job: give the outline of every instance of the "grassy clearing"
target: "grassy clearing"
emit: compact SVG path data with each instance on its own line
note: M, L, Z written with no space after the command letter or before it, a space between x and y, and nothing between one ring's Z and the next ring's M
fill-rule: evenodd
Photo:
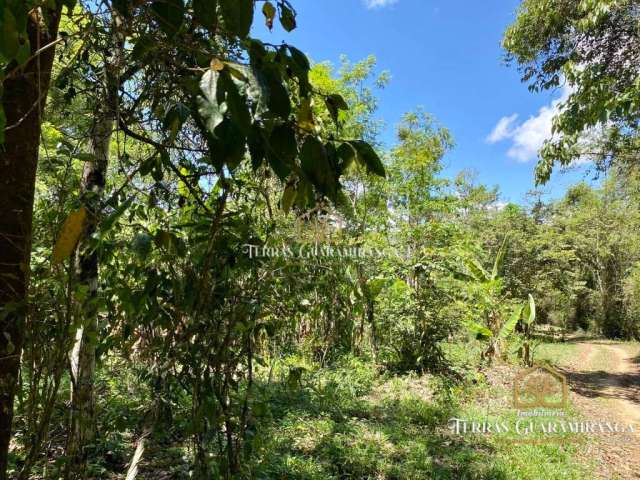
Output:
M552 342L548 343L541 343L535 348L534 355L534 362L548 362L553 365L562 367L567 365L577 358L578 347L575 343L565 342Z
M454 435L449 428L451 418L514 424L519 419L511 404L511 378L518 368L510 366L497 366L477 371L478 344L472 343L450 346L446 349L460 371L463 364L470 372L461 383L429 375L406 374L398 375L377 370L372 364L353 357L346 357L331 367L323 368L299 357L292 357L257 371L252 405L254 428L246 448L250 461L243 465L240 479L336 480L340 479L437 480L491 479L502 480L574 479L589 478L591 467L576 460L583 439L561 435L562 442L537 445L515 444L516 435ZM90 465L94 478L123 479L134 447L135 433L119 427L129 416L141 424L146 406L132 400L141 396L133 376L121 370L117 382L113 374L118 365L109 365L101 379L101 387L109 391L108 397L119 401L99 406L102 422L108 423L110 430L122 432L102 439L98 448L104 461ZM170 430L155 435L148 443L138 478L156 480L160 478L189 479L190 439L173 437ZM543 350L551 360L570 356L572 344L554 344ZM186 405L174 405L175 420L179 421L179 410ZM539 441L543 436L537 433L528 437Z
M260 395L266 407L261 428L262 433L254 442L254 461L245 472L250 478L325 479L576 479L588 477L590 467L576 460L576 454L584 440L570 435L560 436L560 442L538 445L514 444L514 436L453 435L447 426L453 417L493 422L517 422L517 414L510 404L510 384L497 384L478 375L462 388L430 376L406 375L402 376L380 375L370 366L352 358L331 370L308 371L295 388L282 381L260 386ZM542 440L544 435L536 433L527 438Z

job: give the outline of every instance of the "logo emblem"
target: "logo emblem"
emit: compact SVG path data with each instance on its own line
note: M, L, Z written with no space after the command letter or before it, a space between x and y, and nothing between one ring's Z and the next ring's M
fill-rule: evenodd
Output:
M520 409L546 408L553 409L561 409L567 407L568 403L568 384L565 376L550 366L545 364L539 364L527 369L518 374L515 379L513 393L514 407Z

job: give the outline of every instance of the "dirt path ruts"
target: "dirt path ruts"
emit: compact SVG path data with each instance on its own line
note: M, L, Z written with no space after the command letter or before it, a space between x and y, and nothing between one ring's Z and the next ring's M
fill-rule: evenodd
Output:
M614 434L601 436L586 449L584 458L597 459L598 463L597 472L601 478L612 479L640 479L640 347L603 341L592 341L578 343L578 355L563 371L568 377L573 402L587 419L611 421L626 425L631 424L635 427L636 433L632 435L624 435Z

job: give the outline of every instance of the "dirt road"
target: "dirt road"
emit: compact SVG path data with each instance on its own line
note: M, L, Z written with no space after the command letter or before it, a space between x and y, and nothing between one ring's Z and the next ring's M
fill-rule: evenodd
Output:
M568 378L573 402L584 416L588 419L614 421L623 424L633 424L636 428L636 435L627 435L623 437L617 434L604 435L590 445L584 453L586 459L598 459L598 474L604 479L640 479L640 347L636 344L627 344L595 340L577 343L577 354L563 370Z

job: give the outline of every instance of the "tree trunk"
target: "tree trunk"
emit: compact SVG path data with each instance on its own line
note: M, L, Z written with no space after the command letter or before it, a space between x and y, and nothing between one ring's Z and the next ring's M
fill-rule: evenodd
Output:
M91 134L91 148L94 159L85 163L81 185L83 206L87 209L87 217L86 226L79 243L76 255L76 273L79 287L86 291L79 311L82 318L76 333L75 342L71 356L71 375L72 381L70 426L67 449L69 477L78 478L83 477L88 453L86 446L93 443L95 435L95 412L94 389L95 359L98 328L98 320L96 304L98 295L98 255L91 243L91 238L97 229L101 206L102 193L104 188L109 155L109 147L113 125L113 119L109 113L97 113Z
M55 47L41 49L56 40L60 16L60 8L47 12L47 27L38 10L33 10L28 17L27 30L33 55L40 48L40 54L7 78L3 83L3 106L6 117L5 144L0 147L0 314L0 407L0 480L5 480L13 414L13 403L17 384L24 333L24 325L27 308L26 297L28 289L32 232L32 215L42 115L46 102L54 56ZM7 70L11 70L16 66L12 63Z
M99 261L97 252L92 244L92 236L97 230L101 215L103 193L105 185L109 160L111 139L117 116L119 78L124 40L122 20L119 14L113 10L113 50L107 54L104 63L104 98L98 98L95 117L90 134L92 159L85 163L81 185L81 200L87 212L87 221L76 251L76 273L78 284L85 292L80 311L82 318L76 334L74 346L71 355L71 370L72 382L70 423L67 447L67 478L84 478L88 453L87 446L94 443L96 428L94 386L96 355L96 347L98 339L98 313L97 306L99 283Z

